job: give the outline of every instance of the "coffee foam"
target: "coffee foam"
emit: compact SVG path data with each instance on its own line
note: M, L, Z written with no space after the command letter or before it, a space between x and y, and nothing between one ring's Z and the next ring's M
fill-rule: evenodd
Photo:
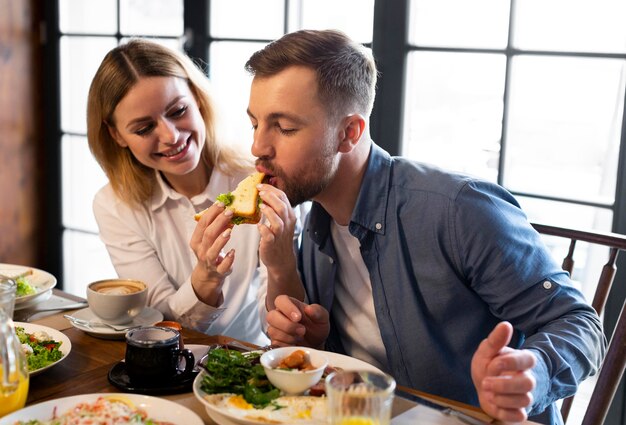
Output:
M141 289L136 287L124 286L104 286L102 287L97 287L96 291L103 294L114 295L125 295L137 292Z

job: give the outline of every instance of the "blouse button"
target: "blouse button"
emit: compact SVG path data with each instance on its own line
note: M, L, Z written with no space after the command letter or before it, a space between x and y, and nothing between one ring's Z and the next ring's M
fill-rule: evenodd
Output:
M552 285L553 284L549 281L544 281L543 283L543 287L546 289L551 289Z

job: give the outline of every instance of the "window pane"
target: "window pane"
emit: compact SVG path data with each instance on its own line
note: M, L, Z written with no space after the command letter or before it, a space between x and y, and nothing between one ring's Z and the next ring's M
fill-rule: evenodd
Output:
M90 152L86 137L64 135L62 139L62 186L63 202L62 206L63 216L63 226L93 232L99 232L92 210L92 202L96 192L107 183L108 179Z
M614 199L624 96L625 64L624 60L524 56L513 59L512 67L507 146L505 158L506 168L503 183L514 191L592 201L610 204Z
M374 0L302 0L299 8L294 4L292 17L290 22L295 26L290 30L307 29L335 29L343 31L354 40L361 43L371 43L373 31Z
M182 36L184 31L183 14L183 0L120 0L120 29L122 34L135 35L181 36Z
M526 0L516 2L515 21L515 46L524 49L565 51L626 52L626 25L624 25L624 16L626 16L626 2L622 0L553 0L549 1L541 0Z
M284 0L211 0L210 5L210 32L213 37L226 38L267 39L276 39L284 34Z
M87 1L81 0L59 0L59 28L62 33L116 34L117 29L117 0L111 0Z
M87 95L92 79L105 54L117 44L115 38L101 37L75 37L65 36L60 38L61 105L61 126L63 131L86 134L86 113Z
M599 208L560 202L550 201L518 196L518 201L527 214L530 221L545 224L577 229L610 232L612 227L613 214L610 209ZM578 242L577 245L573 272L572 277L590 303L592 300L602 266L606 263L608 256L608 248L600 247L596 245L590 247L588 243ZM568 253L569 241L563 238L544 236L542 237L559 265Z
M254 52L264 47L265 43L221 42L215 42L211 44L209 55L210 59L210 78L212 82L212 89L220 121L219 134L234 144L241 145L243 150L249 151L252 141L252 134L250 121L246 112L249 98L251 77L244 69L245 63Z
M411 0L410 8L409 43L425 46L454 47L496 48L503 48L507 45L510 2L501 0Z
M407 86L405 103L404 132L402 154L420 161L433 163L446 168L479 176L496 181L501 133L505 68L505 59L504 55L415 52L408 55Z
M86 297L86 287L88 283L99 280L118 277L112 265L107 251L105 246L100 240L98 235L67 230L63 232L64 262L64 272L63 290L77 296Z

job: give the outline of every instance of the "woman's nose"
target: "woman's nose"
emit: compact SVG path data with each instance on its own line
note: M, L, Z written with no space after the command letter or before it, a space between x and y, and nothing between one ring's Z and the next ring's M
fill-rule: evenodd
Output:
M158 130L159 141L166 144L176 144L178 140L179 134L180 133L174 123L173 123L168 120L164 119L159 121Z

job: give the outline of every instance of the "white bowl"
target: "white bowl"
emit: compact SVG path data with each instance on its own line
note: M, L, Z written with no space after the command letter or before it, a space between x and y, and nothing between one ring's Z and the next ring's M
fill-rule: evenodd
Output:
M294 395L301 394L319 382L328 363L328 359L322 352L306 347L281 347L266 352L260 357L260 361L270 382L278 388L288 395ZM281 361L296 350L301 350L305 352L315 369L303 371L292 369L278 369L276 368Z

